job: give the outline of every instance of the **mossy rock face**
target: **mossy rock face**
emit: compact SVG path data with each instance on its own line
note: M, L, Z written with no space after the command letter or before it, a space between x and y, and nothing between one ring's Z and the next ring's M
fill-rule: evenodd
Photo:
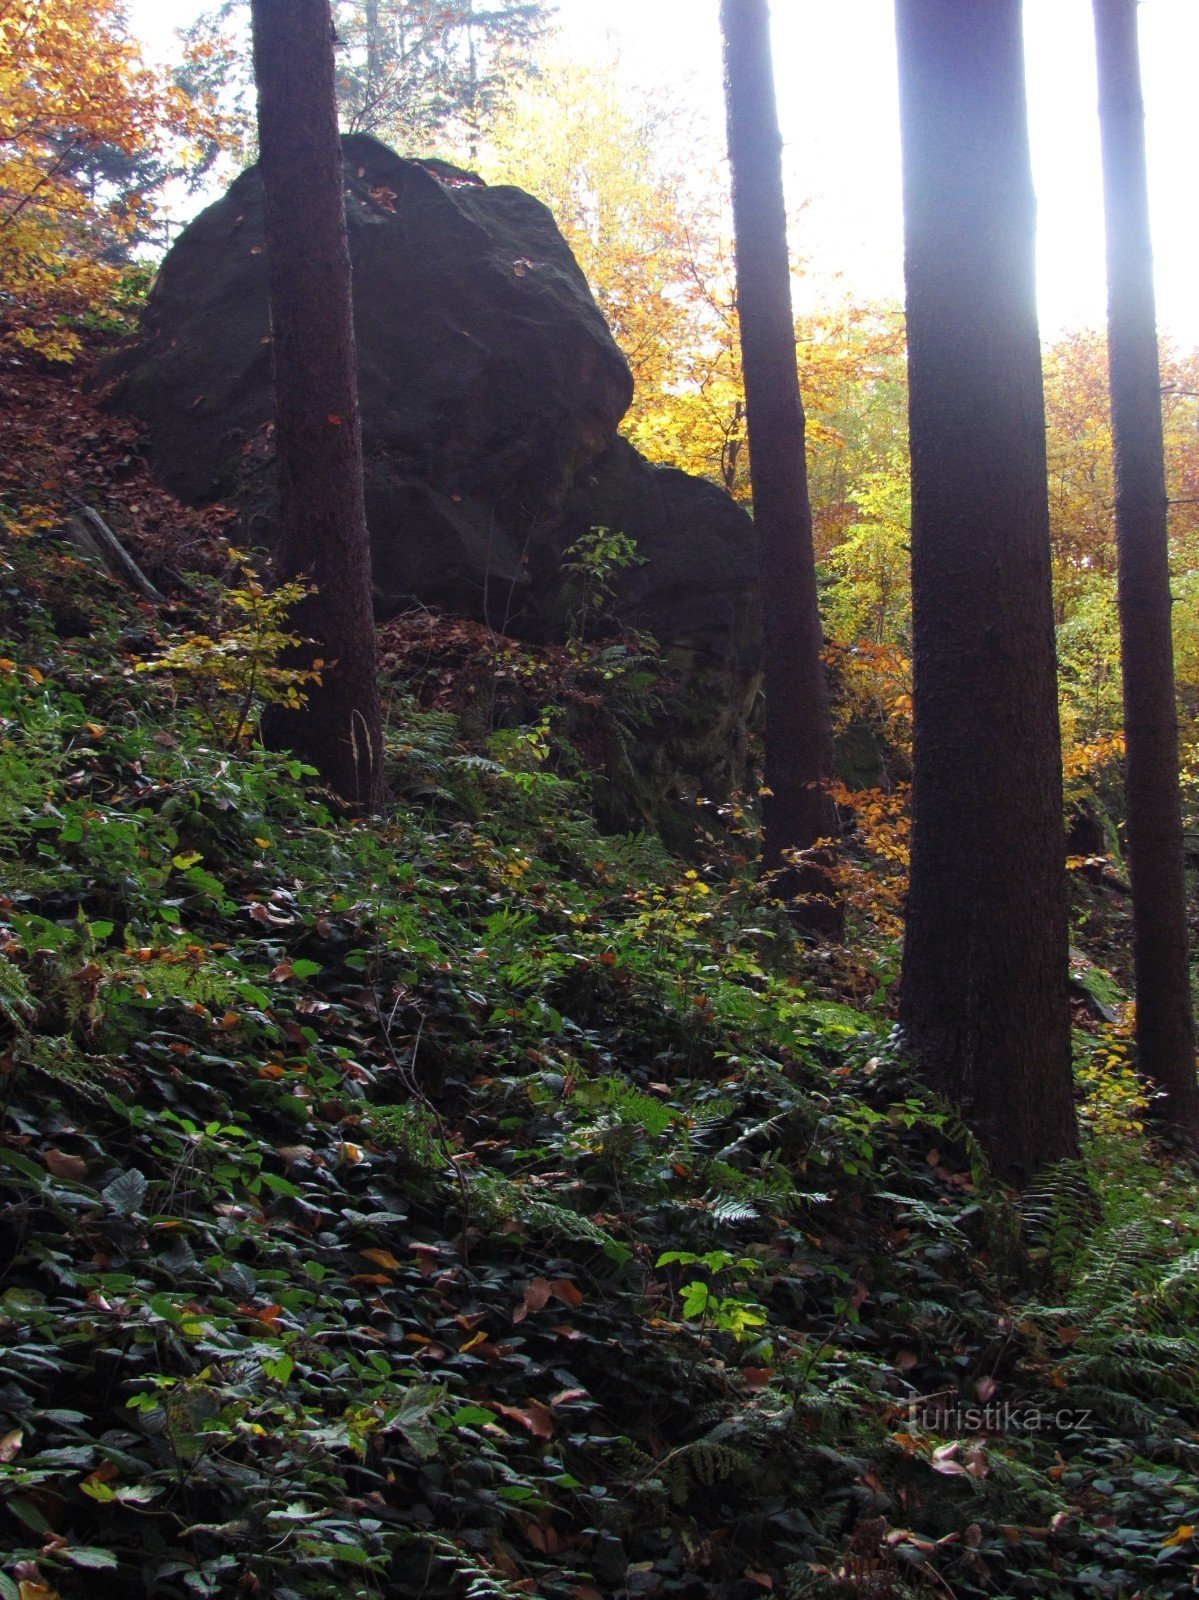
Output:
M744 710L752 698L760 652L755 538L752 520L721 488L673 469L652 466L616 434L634 392L630 370L548 208L518 188L490 185L442 162L403 159L371 137L343 140L364 440L367 512L379 615L425 606L481 621L499 633L554 643L568 636L571 609L562 557L576 538L601 525L634 538L642 562L616 575L613 614L621 627L650 632L675 662L693 662L705 700L715 684L718 702L694 764L677 782L723 791L743 778ZM164 261L137 339L107 365L113 404L147 423L146 454L162 484L190 504L230 501L240 509L242 540L269 549L276 535L273 384L260 176L251 167L184 231Z
M883 747L874 729L864 722L854 722L847 725L836 737L834 756L836 774L849 791L856 792L874 789L890 790L891 781L886 764Z
M1078 998L1084 1000L1092 1011L1103 1021L1118 1022L1128 998L1112 974L1096 965L1078 950L1071 948L1070 953L1070 983L1072 991Z

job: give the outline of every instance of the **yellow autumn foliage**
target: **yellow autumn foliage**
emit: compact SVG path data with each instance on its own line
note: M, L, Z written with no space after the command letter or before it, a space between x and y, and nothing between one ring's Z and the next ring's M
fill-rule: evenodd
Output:
M159 152L212 130L211 119L162 73L147 68L128 30L120 0L0 0L0 344L28 348L57 359L70 359L80 343L67 321L101 304L112 289L118 272L104 256L134 231L142 203L137 196L98 196L75 174L75 162L86 152L108 148L126 155Z

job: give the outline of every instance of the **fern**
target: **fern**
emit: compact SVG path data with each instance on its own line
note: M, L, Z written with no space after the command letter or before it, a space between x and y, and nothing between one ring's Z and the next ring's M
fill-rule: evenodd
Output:
M5 954L0 953L0 1014L18 1033L24 1033L35 1011L33 998L22 972Z
M132 1076L107 1057L87 1055L68 1037L26 1036L20 1039L14 1052L14 1063L96 1104L103 1104L112 1093L125 1099L135 1085Z
M749 1200L733 1195L721 1195L707 1202L709 1211L714 1221L731 1226L750 1223L758 1220L760 1214L757 1207Z
M493 1222L517 1221L528 1229L595 1245L614 1255L624 1255L624 1248L609 1233L586 1217L564 1205L531 1197L523 1186L494 1173L480 1173L470 1179L471 1200Z
M1020 1224L1030 1250L1040 1263L1044 1282L1050 1284L1069 1284L1085 1258L1085 1242L1094 1232L1097 1220L1097 1205L1087 1169L1081 1162L1067 1161L1050 1168L1035 1186L1026 1191L1020 1206Z
M752 1455L744 1450L709 1436L680 1447L660 1465L661 1474L676 1505L686 1501L689 1480L693 1479L708 1488L728 1478L751 1471L755 1464Z
M438 1578L436 1592L448 1594L460 1583L467 1600L524 1600L528 1590L509 1580L447 1536L432 1530L423 1530L414 1533L403 1533L402 1539L428 1551L443 1572Z
M394 1105L373 1106L370 1110L368 1124L370 1136L379 1146L393 1151L413 1176L431 1178L445 1172L451 1159L451 1153L442 1136L436 1117L428 1106L417 1100Z
M143 963L131 963L125 952L121 952L109 968L110 981L125 985L160 1007L173 1000L190 1005L200 1004L215 1010L229 1010L239 1004L241 980L235 973L211 964L184 959L174 960L157 959Z
M631 1089L618 1079L608 1079L604 1084L609 1106L621 1123L639 1128L649 1139L659 1137L678 1120L679 1114L661 1101L639 1091Z

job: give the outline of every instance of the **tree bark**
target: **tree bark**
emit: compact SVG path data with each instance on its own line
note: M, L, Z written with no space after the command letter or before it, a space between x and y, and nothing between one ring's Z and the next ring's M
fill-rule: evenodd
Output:
M1154 1108L1167 1119L1199 1135L1199 1099L1191 1002L1183 839L1178 776L1178 740L1171 616L1167 498L1136 0L1094 0L1107 237L1109 361L1115 473L1118 588L1124 697L1126 826L1132 894L1137 1056L1139 1069L1164 1097Z
M920 1071L931 1085L961 1106L1001 1177L1018 1184L1079 1148L1072 1100L1063 809L1053 627L1043 393L1034 275L1035 210L1028 143L1020 0L896 0L901 89L913 504L914 768L911 879L903 968L902 1016Z
M329 0L251 0L276 393L276 431L281 537L276 566L280 578L310 578L318 590L294 612L295 627L316 645L306 655L325 659L322 684L309 687L307 706L298 712L272 707L264 721L263 738L310 761L342 798L374 810L382 800L382 742L369 545L365 519L360 419L342 164L334 85L333 37Z
M840 933L842 913L830 878L819 858L789 866L793 854L836 839L840 829L829 789L833 774L833 737L823 654L805 451L805 420L798 378L779 128L771 54L769 0L722 0L726 109L736 243L737 291L752 489L762 596L765 681L765 771L763 871L778 874L780 891L801 896L798 919L816 932Z

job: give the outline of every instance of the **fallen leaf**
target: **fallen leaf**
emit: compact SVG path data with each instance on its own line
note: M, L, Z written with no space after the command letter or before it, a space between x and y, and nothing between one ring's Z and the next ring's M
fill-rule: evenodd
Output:
M554 1556L561 1548L562 1540L552 1525L531 1522L524 1525L524 1536L532 1547L547 1556Z
M746 1367L740 1369L740 1375L745 1386L750 1390L755 1392L767 1388L776 1370L770 1367L753 1368Z
M416 1258L422 1277L429 1277L438 1267L438 1252L431 1246L417 1244L412 1246L413 1253Z
M552 1440L554 1431L552 1417L548 1407L540 1402L533 1400L524 1408L512 1407L493 1403L493 1409L524 1427L533 1437L546 1441Z
M551 1292L551 1285L548 1279L539 1277L532 1280L525 1288L522 1302L524 1314L541 1311L548 1303Z
M358 1252L362 1257L389 1271L399 1270L402 1265L396 1257L386 1250L374 1248L367 1248Z
M43 1157L46 1167L53 1176L68 1181L83 1181L87 1176L88 1170L86 1162L80 1157L52 1148L44 1152Z

